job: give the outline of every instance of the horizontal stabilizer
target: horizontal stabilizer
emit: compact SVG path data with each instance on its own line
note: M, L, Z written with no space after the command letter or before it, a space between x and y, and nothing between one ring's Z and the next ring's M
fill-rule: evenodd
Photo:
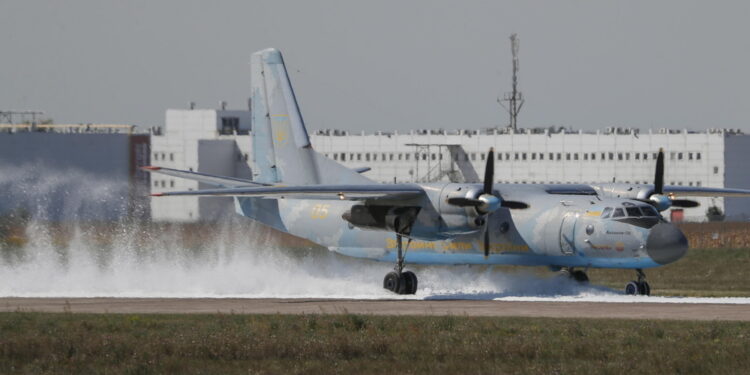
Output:
M193 180L212 185L221 187L268 186L268 184L258 183L250 180L231 177L219 176L189 171L180 170L168 168L151 166L145 166L140 168L148 172L157 173Z
M244 187L175 192L156 193L151 196L220 196L255 197L277 199L287 198L292 199L352 200L383 199L401 200L415 198L425 193L418 185L402 184L397 185L316 185L294 186L262 187Z

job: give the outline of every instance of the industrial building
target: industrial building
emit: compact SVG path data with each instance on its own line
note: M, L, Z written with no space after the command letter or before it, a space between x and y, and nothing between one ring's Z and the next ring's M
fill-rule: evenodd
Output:
M171 168L227 176L233 176L252 179L251 160L251 117L249 111L234 111L222 109L192 109L190 110L167 110L165 124L161 132L156 132L151 138L151 160L154 165ZM181 197L174 199L152 199L151 204L152 219L158 221L191 222L201 220L214 220L233 211L233 202L231 198L223 197ZM154 174L151 181L151 192L196 190L209 187L195 181Z
M461 172L468 165L481 174L484 168L486 152L493 146L496 153L495 174L497 183L593 183L602 182L653 183L655 155L661 147L666 151L666 183L672 185L750 188L750 175L744 165L745 156L750 147L750 137L736 130L715 129L699 132L663 129L640 132L634 129L609 128L601 131L590 132L561 129L508 130L504 129L442 131L438 130L414 130L403 132L377 132L371 133L330 130L317 131L309 136L313 146L320 153L351 168L370 167L367 176L379 182L471 181L473 176ZM250 111L202 110L168 110L164 134L152 137L152 158L155 165L214 174L247 178L252 176L252 131ZM152 201L153 220L191 221L214 218L223 211L230 211L231 200L226 198L171 197ZM698 198L700 206L664 216L693 221L706 221L706 207L715 206L725 212L728 219L743 220L750 215L750 202L740 198ZM197 189L202 187L196 182L165 176L153 176L152 187L153 192Z

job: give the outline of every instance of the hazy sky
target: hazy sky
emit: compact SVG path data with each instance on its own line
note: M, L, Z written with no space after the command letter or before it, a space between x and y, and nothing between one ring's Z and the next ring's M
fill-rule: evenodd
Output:
M332 1L64 1L0 0L0 109L40 109L58 122L130 123L145 126L162 125L166 108L186 108L191 100L203 108L215 108L222 99L232 108L245 108L249 91L249 55L268 46L282 49L309 130L329 128L361 130L425 128L477 128L507 124L507 116L495 99L510 88L511 57L508 36L515 31L520 36L520 87L527 100L519 119L520 127L560 125L588 129L613 126L689 128L724 127L750 129L750 2L742 1Z

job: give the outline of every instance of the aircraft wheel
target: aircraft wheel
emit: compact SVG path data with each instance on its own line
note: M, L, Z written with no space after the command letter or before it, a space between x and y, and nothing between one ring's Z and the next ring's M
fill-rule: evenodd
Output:
M402 273L400 283L401 290L399 290L399 294L415 294L417 290L418 282L416 275L410 271L406 271Z
M650 295L650 286L648 282L644 281L642 282L640 282L638 286L638 294L648 296Z
M628 295L638 295L640 291L639 284L635 281L631 281L626 285L625 290L625 294Z
M589 279L587 275L584 271L578 270L574 271L569 275L574 279L574 280L580 283L588 283Z
M395 293L399 293L400 284L399 275L395 272L389 272L385 277L383 283L383 287L388 290Z

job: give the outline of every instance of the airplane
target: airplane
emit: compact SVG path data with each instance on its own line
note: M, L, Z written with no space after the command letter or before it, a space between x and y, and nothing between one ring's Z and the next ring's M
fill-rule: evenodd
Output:
M694 207L699 204L685 196L750 196L750 190L702 187L664 186L664 151L659 149L653 184L606 183L600 184L501 184L494 181L494 149L487 152L483 183L413 183L381 184L316 152L310 142L281 53L275 49L265 49L251 55L251 97L253 157L257 175L252 180L210 175L155 166L143 167L146 171L199 181L216 188L189 191L156 193L151 196L226 196L234 198L236 212L280 231L304 238L343 255L393 263L395 268L384 276L383 287L396 294L416 294L419 280L414 272L405 269L407 264L436 265L498 265L545 266L582 283L588 283L587 269L592 268L634 269L637 277L625 285L625 293L631 295L650 295L651 289L643 270L675 262L687 253L688 242L684 234L659 213L671 207Z

